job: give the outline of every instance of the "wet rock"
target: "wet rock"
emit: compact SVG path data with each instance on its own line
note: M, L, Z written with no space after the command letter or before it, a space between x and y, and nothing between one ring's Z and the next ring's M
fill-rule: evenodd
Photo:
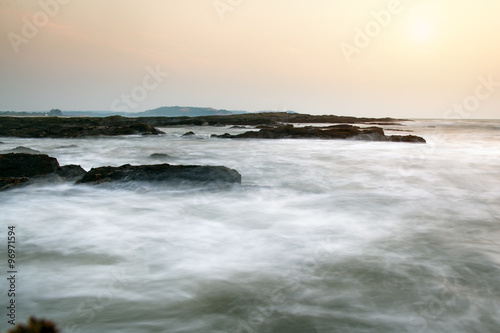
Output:
M10 151L10 152L15 153L35 154L40 154L40 151L36 150L27 147L21 146L19 146L11 150Z
M183 137L188 136L193 136L196 134L194 132L190 131L188 132L187 132L182 135Z
M190 166L165 164L132 166L128 164L118 167L101 167L91 169L78 183L100 183L118 181L143 181L166 182L185 182L212 183L241 183L241 176L236 170L221 166Z
M56 158L50 157L48 155L38 154L39 155L22 153L10 153L0 155L0 177L30 177L43 175L53 173L59 170L60 166Z

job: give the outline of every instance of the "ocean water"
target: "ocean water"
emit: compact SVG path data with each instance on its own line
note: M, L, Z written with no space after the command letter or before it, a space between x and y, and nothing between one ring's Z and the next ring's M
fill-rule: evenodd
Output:
M86 169L106 165L171 163L180 164L225 165L242 173L242 184L223 188L182 187L148 183L97 185L41 184L0 192L0 226L1 244L6 244L7 226L17 227L17 322L25 322L29 314L52 319L65 332L204 332L217 333L278 332L282 333L368 332L500 332L500 122L472 120L419 120L385 127L388 134L413 134L425 137L427 144L330 140L233 140L210 138L210 133L239 133L245 129L201 127L164 128L166 135L71 139L35 139L1 138L0 152L22 145L56 157L61 164L79 164ZM1 308L7 307L6 246L2 245ZM162 161L149 157L156 152L170 155ZM9 326L3 313L0 328L3 333ZM180 136L190 130L197 134L193 137Z

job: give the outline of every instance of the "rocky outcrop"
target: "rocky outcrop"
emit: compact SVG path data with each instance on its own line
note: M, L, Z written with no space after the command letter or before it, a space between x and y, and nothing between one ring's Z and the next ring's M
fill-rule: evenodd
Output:
M405 136L386 136L382 128L376 127L372 127L362 128L355 126L344 124L325 127L315 127L311 126L301 127L296 127L289 124L271 128L263 128L258 131L249 131L241 134L233 135L227 133L222 135L212 135L212 137L227 138L233 138L237 139L244 138L271 139L301 139L308 138L331 139L349 139L375 141L416 142L425 143L424 139L413 135Z
M135 118L126 118L118 116L103 118L69 118L47 117L2 117L0 123L0 136L40 138L48 137L53 138L65 138L91 136L110 136L139 134L146 135L155 135L163 133L151 125Z
M163 164L134 166L128 164L118 167L101 167L92 169L78 182L83 183L101 183L117 181L143 181L166 182L186 182L209 183L241 183L241 176L236 170L221 166L198 166L194 165L190 166Z
M0 177L28 177L39 176L57 172L60 168L59 164L56 158L50 157L48 155L38 154L39 155L22 153L11 153L0 155Z
M19 153L0 154L0 191L24 184L31 183L41 179L53 181L59 180L70 181L75 181L81 178L87 172L78 165L72 165L60 166L57 159L43 154Z
M165 164L145 165L133 166L128 164L120 167L104 167L94 168L87 172L78 165L72 165L60 166L56 159L47 155L21 154L0 154L0 191L21 185L44 181L46 183L66 181L75 181L79 183L100 183L118 181L143 181L185 183L241 183L241 176L236 170L221 166L175 165Z

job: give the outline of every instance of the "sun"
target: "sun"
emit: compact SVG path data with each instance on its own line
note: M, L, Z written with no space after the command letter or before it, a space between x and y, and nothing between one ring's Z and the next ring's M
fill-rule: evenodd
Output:
M434 31L432 24L430 22L423 20L417 20L413 22L412 23L410 28L411 30L410 32L413 39L418 42L428 42L432 40L433 39Z

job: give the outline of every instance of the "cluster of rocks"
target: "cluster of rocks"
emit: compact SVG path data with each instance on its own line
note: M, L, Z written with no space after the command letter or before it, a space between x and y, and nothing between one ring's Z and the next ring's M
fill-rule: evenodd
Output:
M72 181L78 183L87 183L94 184L118 181L147 181L177 183L195 183L199 184L216 183L241 183L241 176L236 170L221 166L177 165L164 164L132 166L128 164L118 167L102 167L94 168L87 172L80 165L70 165L60 166L56 158L42 154L10 153L8 154L0 154L0 190L5 190L19 185L42 181L54 182L63 181Z
M382 128L374 127L359 128L361 127L345 124L336 125L325 127L315 127L311 126L301 127L296 127L290 124L273 127L266 127L262 128L258 131L248 131L240 134L232 135L227 133L220 135L212 135L212 137L225 138L233 138L237 139L244 138L267 139L299 139L308 138L331 139L352 139L374 141L409 142L414 143L426 143L425 139L412 135L401 136L397 135L386 136Z

